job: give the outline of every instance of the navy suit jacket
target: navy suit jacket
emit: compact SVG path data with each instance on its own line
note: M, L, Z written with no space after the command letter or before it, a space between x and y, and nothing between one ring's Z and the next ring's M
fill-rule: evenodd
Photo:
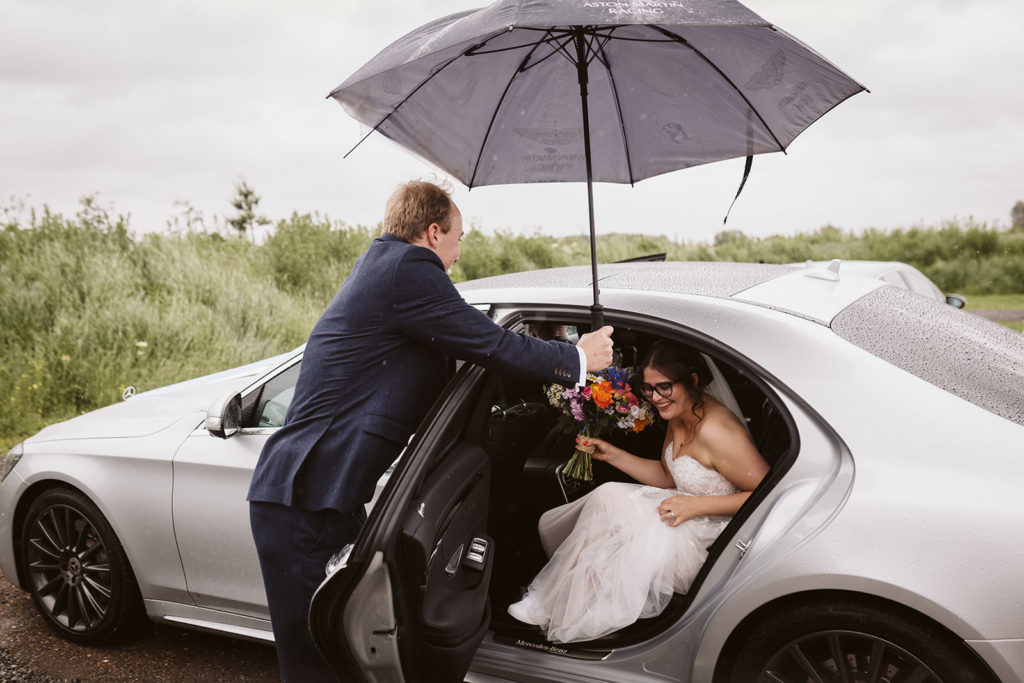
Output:
M362 256L310 334L284 426L267 440L253 475L248 500L275 503L311 510L334 509L346 513L371 500L378 479L395 459L448 380L449 356L467 360L506 374L571 385L580 377L578 350L564 342L544 341L503 329L463 299L450 281L438 256L428 249L386 234L376 239Z

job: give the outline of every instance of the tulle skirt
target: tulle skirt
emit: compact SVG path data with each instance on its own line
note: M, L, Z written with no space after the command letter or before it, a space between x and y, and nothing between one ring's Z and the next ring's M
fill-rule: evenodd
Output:
M640 619L659 615L675 593L686 593L707 556L707 548L730 521L725 517L698 517L672 528L660 520L657 508L664 499L682 494L677 490L615 482L602 485L581 499L546 512L539 521L540 538L550 560L531 583L523 600L509 609L513 615L541 627L551 642L563 643L589 640L611 633Z

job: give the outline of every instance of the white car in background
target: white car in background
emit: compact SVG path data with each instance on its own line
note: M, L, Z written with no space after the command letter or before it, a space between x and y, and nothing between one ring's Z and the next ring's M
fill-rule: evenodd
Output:
M848 274L874 278L939 302L943 302L959 309L966 308L967 299L960 294L945 294L926 276L911 265L901 262L872 261L864 260L837 260L830 261L808 261L790 265L819 269L832 267L841 269L844 275Z

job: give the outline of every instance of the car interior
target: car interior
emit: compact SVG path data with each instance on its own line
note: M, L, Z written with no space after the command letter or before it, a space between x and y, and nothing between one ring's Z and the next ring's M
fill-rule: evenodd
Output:
M563 476L561 470L574 450L575 433L567 433L557 424L558 410L547 402L543 384L489 373L476 409L488 411L478 436L468 432L462 438L479 443L491 462L491 486L487 526L496 553L489 591L491 632L497 642L526 643L543 648L550 645L539 628L514 620L505 609L520 598L527 585L547 561L537 530L537 521L546 510L574 500L606 481L633 481L616 468L595 460L593 464L594 481L584 482ZM752 373L707 349L698 347L720 374L724 390L732 395L754 442L772 470L709 551L708 559L687 595L677 594L661 616L642 620L622 630L590 642L557 645L559 652L586 658L597 657L611 649L644 641L679 619L716 558L727 545L733 533L784 470L794 452L795 433L778 404ZM615 326L616 365L635 370L660 334ZM612 433L602 437L640 457L660 458L665 426L657 421L639 433ZM573 343L588 327L537 321L525 323L523 329L541 337Z

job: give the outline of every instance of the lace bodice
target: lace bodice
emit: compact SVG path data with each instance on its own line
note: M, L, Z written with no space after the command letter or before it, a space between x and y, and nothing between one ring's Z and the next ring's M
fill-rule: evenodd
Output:
M670 444L664 456L670 473L674 479L677 489L683 493L696 496L725 495L736 493L741 490L716 470L707 468L695 459L688 455L681 455L672 459L672 444Z

